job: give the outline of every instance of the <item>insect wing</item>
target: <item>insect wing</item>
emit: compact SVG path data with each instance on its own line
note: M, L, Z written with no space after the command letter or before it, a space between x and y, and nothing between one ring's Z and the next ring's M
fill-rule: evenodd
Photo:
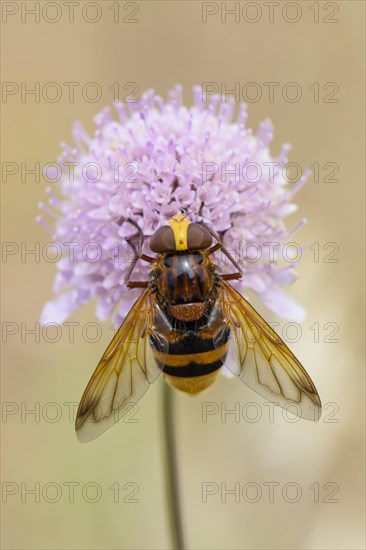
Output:
M78 409L76 421L76 432L79 440L85 442L95 439L127 414L161 373L155 361L150 343L150 337L159 342L159 349L167 349L168 345L163 334L154 332L154 319L156 314L163 315L148 288L137 300L110 343L99 363L85 390Z
M271 402L287 409L298 416L310 420L319 420L321 413L321 402L313 382L300 363L278 335L236 290L223 279L220 283L219 299L224 313L225 321L231 332L229 348L225 361L225 366L248 386Z

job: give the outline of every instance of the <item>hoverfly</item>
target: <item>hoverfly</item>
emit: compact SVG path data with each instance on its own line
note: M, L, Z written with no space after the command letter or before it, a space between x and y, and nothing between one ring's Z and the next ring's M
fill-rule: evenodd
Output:
M190 223L186 216L178 213L153 234L150 240L150 250L158 255L154 258L142 253L144 238L141 228L131 219L121 218L118 223L128 221L136 227L139 235L138 247L128 240L134 251L134 258L126 278L126 285L131 288L144 288L107 348L85 390L77 412L76 427L78 438L84 442L94 439L123 417L161 373L171 386L189 394L196 394L212 385L223 364L247 385L268 400L280 406L296 405L294 413L306 419L317 420L321 413L321 402L313 382L294 355L275 332L228 281L242 277L241 268L223 245L218 235L204 223ZM221 275L219 269L210 256L220 248L238 271ZM151 269L148 281L131 281L130 277L138 259L150 263Z

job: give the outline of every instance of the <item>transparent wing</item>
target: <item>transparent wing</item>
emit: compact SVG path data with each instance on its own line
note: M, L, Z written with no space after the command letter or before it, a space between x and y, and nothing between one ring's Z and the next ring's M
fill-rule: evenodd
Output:
M158 343L161 350L167 349L168 344L165 340L163 334L154 331L154 318L163 315L152 296L150 289L146 289L135 303L106 350L88 384L85 390L78 409L76 421L76 432L79 440L85 442L95 439L130 411L132 406L143 396L150 384L154 382L161 372L155 361L152 348L150 344L150 335Z
M298 416L310 420L318 420L321 414L321 402L313 382L300 363L278 335L235 289L223 279L220 283L219 298L224 314L226 324L231 330L229 349L225 361L225 366L234 374L238 376L245 384L270 401L287 409Z

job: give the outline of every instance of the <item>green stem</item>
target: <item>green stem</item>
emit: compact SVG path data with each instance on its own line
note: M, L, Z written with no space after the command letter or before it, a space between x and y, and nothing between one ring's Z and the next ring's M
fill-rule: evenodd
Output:
M173 548L176 550L185 550L181 510L179 485L178 464L178 460L175 435L176 431L175 412L175 391L164 380L163 385L163 398L162 403L164 439L165 463L166 486L168 509L170 520L171 535L173 542Z

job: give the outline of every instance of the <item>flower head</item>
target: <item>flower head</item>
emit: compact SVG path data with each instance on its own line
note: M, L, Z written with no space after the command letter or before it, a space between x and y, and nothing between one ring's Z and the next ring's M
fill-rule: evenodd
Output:
M48 188L50 207L42 204L42 210L57 217L52 237L62 249L63 257L58 263L54 291L60 295L46 304L42 313L42 322L61 322L82 304L95 297L99 298L95 314L104 321L114 313L118 321L124 317L137 294L137 290L129 290L124 283L132 257L127 239L133 242L137 235L136 227L126 221L120 225L116 222L122 217L129 217L138 223L147 238L176 213L189 211L191 221L202 220L214 229L243 268L244 276L236 285L239 290L250 288L257 293L265 304L280 316L299 320L303 314L302 308L294 303L281 288L295 280L294 263L282 261L286 243L303 221L291 233L286 230L283 218L297 208L290 199L306 180L307 173L292 187L288 185L283 169L287 162L288 145L283 146L277 158L273 159L269 149L273 129L270 120L262 121L256 135L245 127L246 105L241 103L238 118L232 122L234 100L221 101L219 96L211 96L206 104L202 101L202 89L194 87L194 105L189 108L182 105L182 87L176 86L166 103L151 91L146 92L139 103L129 104L128 110L120 103L115 104L119 119L114 119L109 107L95 117L96 130L91 137L78 122L73 129L74 148L62 143L63 153L59 160L63 175L56 184L59 194ZM138 262L134 270L133 280L146 280L147 272L143 262Z

